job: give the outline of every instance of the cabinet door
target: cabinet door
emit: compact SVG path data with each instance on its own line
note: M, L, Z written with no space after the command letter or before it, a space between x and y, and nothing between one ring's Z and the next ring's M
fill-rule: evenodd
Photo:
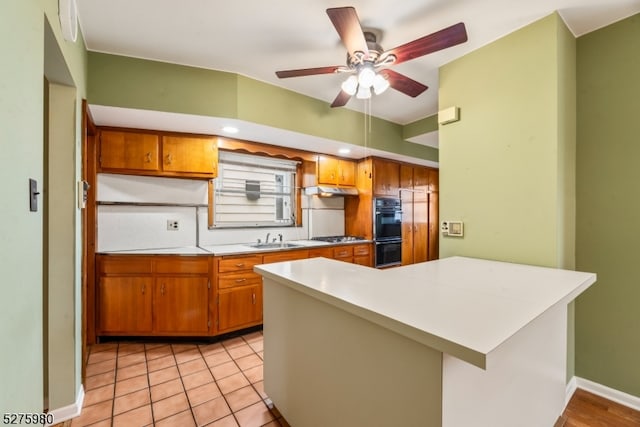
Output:
M394 162L376 159L374 163L374 195L399 197L400 179L400 164Z
M102 130L100 134L100 147L99 164L102 169L121 169L144 170L160 170L159 154L159 135L130 132Z
M208 277L168 277L157 277L154 292L154 312L155 332L159 333L174 334L196 333L207 334L209 321L208 312Z
M338 179L337 184L341 186L356 186L356 166L355 162L350 161L346 160L340 160L338 164Z
M416 263L428 261L428 203L425 199L424 201L416 200L413 204L413 262Z
M141 333L148 333L152 331L152 278L135 276L121 277L103 277L99 278L98 293L98 333L105 333L134 334Z
M220 290L218 296L218 332L224 332L244 328L262 323L262 285L249 286Z
M213 177L217 176L218 152L216 139L211 137L189 137L163 136L162 142L163 158L163 171L168 172L204 174L209 175Z
M435 169L429 169L429 183L428 206L428 219L429 223L428 238L428 260L435 260L439 258L439 195L439 170Z
M438 202L438 192L432 192L429 194L428 207L429 222L428 239L428 260L435 260L439 258L439 225Z
M279 262L296 260L308 258L309 254L308 250L290 250L292 251L287 251L268 253L263 256L263 263L265 264Z
M401 228L402 242L402 265L414 264L413 246L414 248L414 235L413 212L413 203L405 201L403 197L403 211Z
M402 245L402 265L406 265L413 264L413 239L414 235L413 212L413 186L414 182L413 173L413 167L408 165L401 165L400 170L400 196L402 204L402 221L401 225Z
M429 190L429 169L422 167L413 167L413 179L414 201L426 201Z
M353 263L357 264L372 267L372 249L371 244L364 244L362 245L358 245L354 246L353 251L354 256L353 259Z
M338 159L330 157L320 155L317 159L317 178L318 184L329 184L334 185L338 183Z
M334 258L333 257L333 248L329 247L330 248L323 247L321 248L313 248L309 249L309 258L322 257L330 259Z

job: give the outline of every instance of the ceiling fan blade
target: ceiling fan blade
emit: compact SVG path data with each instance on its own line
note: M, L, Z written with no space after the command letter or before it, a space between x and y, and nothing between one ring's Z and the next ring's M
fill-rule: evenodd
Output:
M397 47L384 52L381 56L381 60L390 55L394 55L396 58L394 65L403 62L456 45L463 43L467 41L467 35L464 23L459 23L452 26Z
M360 51L364 53L366 58L369 53L367 44L356 12L353 7L342 7L338 8L330 8L326 10L329 17L337 31L350 56L356 51Z
M341 90L331 105L331 108L340 107L346 105L349 100L350 100L351 96L347 93L346 92Z
M344 68L344 66L329 66L323 67L291 70L279 71L276 72L277 77L282 78L296 77L314 75L335 73L340 69Z
M378 72L387 79L392 88L412 97L416 97L428 89L428 87L404 75L389 69L384 69Z

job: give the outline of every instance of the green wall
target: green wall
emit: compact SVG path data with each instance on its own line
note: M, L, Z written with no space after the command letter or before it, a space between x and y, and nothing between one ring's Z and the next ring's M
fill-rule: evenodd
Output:
M74 177L78 177L80 129L80 99L85 95L86 75L86 55L82 37L74 44L62 40L58 16L58 0L27 1L21 0L7 0L0 3L0 26L5 37L0 38L0 53L3 58L0 70L0 137L5 161L0 173L3 201L0 205L0 215L5 225L0 230L0 270L2 274L0 324L0 335L6 347L0 354L0 412L41 412L44 408L44 332L51 327L50 340L62 339L67 345L49 359L53 368L72 365L71 376L61 381L54 380L49 383L49 392L59 405L73 405L80 385L80 262L80 253L76 250L73 258L66 262L73 267L73 280L65 286L66 297L73 300L69 310L57 317L45 319L43 315L43 268L45 248L43 244L43 195L40 196L40 211L33 213L28 210L28 178L38 179L40 191L44 191L44 146L45 76L51 80L75 86L76 105L75 118L70 116L70 126L75 129L75 138L68 140L65 147L68 165L75 166ZM79 249L79 211L72 210L68 220L76 231L70 238L72 243ZM54 289L53 299L60 297ZM51 198L56 196L55 190L51 190ZM76 182L68 182L68 186L74 186Z
M620 22L578 38L578 87L577 214L576 263L578 269L597 272L599 281L576 300L576 375L640 397L640 271L637 267L640 207L638 186L640 182L640 119L640 15L635 15Z
M440 237L440 257L459 255L569 269L575 268L575 249L576 65L576 41L559 16L555 13L442 67L440 71L439 107L460 107L460 121L441 126L439 131L440 165L440 220L464 220L465 234L463 238ZM569 305L568 317L567 380L574 376L574 306Z
M571 241L565 241L565 231L573 226L572 191L564 186L570 183L570 171L562 168L574 161L575 121L570 98L575 80L570 63L575 60L575 42L557 14L553 14L444 66L440 71L439 108L460 107L461 120L440 127L440 220L464 220L465 234L463 238L441 237L440 256L463 255L546 266L573 267Z
M93 104L220 117L227 117L354 144L438 162L438 150L403 140L403 126L374 117L371 120L371 132L365 136L364 129L365 118L363 114L344 108L330 108L328 103L278 87L235 74L101 53L89 52L89 73L91 77L88 90L88 101Z

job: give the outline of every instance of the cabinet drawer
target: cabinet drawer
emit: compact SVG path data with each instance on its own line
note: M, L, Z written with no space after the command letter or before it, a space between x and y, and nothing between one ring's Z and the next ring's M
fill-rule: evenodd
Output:
M152 274L152 258L146 258L134 257L136 258L118 257L107 256L99 258L98 265L99 263L99 273L104 274L130 274L134 273L139 274Z
M230 272L237 271L248 270L252 270L254 266L262 263L262 256L258 255L253 256L226 258L224 257L218 260L218 273Z
M208 274L209 270L209 265L207 257L197 258L193 257L193 258L181 256L181 257L162 258L156 260L156 272L160 274L172 273L193 274Z
M355 245L353 248L353 252L354 256L358 256L369 255L370 253L370 245L366 244L368 245Z
M330 258L329 259L333 258L333 248L317 248L315 249L310 249L309 252L309 258L320 257Z
M262 284L262 276L258 274L248 271L243 271L241 272L231 272L223 273L218 275L218 288L221 289L230 288L238 286L257 285Z
M353 255L353 247L349 246L341 246L339 247L335 247L333 251L333 257L336 259L352 257Z
M278 262L295 260L308 258L308 250L296 250L294 251L288 251L280 252L265 254L263 257L263 262L265 264Z

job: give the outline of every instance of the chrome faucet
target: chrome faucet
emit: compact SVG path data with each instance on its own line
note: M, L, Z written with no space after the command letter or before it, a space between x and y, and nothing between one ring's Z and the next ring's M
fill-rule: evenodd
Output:
M270 243L269 242L270 233L267 233L265 241L266 244Z

